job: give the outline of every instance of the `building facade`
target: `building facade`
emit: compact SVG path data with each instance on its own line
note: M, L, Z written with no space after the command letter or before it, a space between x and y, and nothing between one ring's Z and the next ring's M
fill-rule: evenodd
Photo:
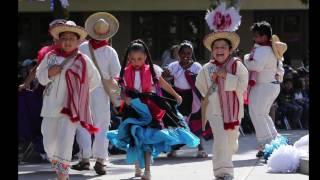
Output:
M184 40L190 40L194 44L197 61L204 63L210 59L210 54L204 47L202 43L202 39L209 31L204 19L205 14L210 2L209 0L164 0L160 1L148 0L69 0L70 6L68 7L70 14L70 19L83 26L86 18L94 12L104 11L109 12L116 16L120 24L119 32L111 39L113 47L117 50L120 60L122 60L126 47L131 40L139 38L143 39L149 46L153 59L157 64L161 64L161 56L164 51L170 47L172 43ZM278 35L280 39L288 44L288 50L285 54L285 62L289 63L293 61L306 61L308 56L309 42L309 28L308 7L300 2L300 0L266 0L262 1L252 0L241 0L240 13L242 17L242 22L238 32L241 39L239 49L241 54L248 53L252 47L253 43L250 27L255 21L266 20L273 26L273 33ZM19 31L18 36L19 56L19 60L36 57L36 53L40 47L49 42L51 39L48 33L48 25L52 20L52 14L50 10L49 0L45 2L31 2L23 1L19 2Z

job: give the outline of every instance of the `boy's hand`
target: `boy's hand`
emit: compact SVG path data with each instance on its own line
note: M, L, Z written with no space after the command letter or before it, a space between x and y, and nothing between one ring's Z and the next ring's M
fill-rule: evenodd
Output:
M279 83L281 80L281 76L278 74L277 75L276 73L275 78Z
M53 66L49 68L48 72L48 76L51 77L56 75L60 73L61 73L62 67L59 65L53 65Z
M225 70L223 69L219 69L217 72L217 74L218 76L223 78L224 79L225 79L227 74Z
M212 76L211 77L213 82L215 82L217 78L218 77L217 72L213 72Z

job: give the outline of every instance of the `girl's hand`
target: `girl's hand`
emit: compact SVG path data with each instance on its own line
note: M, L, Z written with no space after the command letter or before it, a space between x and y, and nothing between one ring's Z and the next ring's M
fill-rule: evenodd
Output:
M125 99L124 100L127 105L130 105L131 103L132 98L127 96L123 98Z
M171 74L169 70L164 68L164 70L161 75L163 76L161 77L167 78L165 77L170 77L171 75Z
M177 95L175 98L178 103L179 106L181 104L183 99L182 98L180 95Z

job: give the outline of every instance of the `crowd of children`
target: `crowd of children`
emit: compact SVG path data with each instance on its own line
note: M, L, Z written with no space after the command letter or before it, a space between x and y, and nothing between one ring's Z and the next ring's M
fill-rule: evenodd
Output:
M108 147L109 141L115 147L126 152L127 163L135 165L135 176L145 180L151 179L151 163L161 153L168 153L168 157L177 156L177 150L184 145L198 148L197 157L202 158L209 157L203 146L203 141L214 138L212 150L212 161L214 178L224 180L234 179L232 157L238 149L239 128L243 119L250 117L261 147L279 135L275 127L282 123L288 128L308 128L309 108L309 81L308 70L300 68L297 72L282 64L284 53L287 47L272 31L270 24L266 22L255 23L251 28L255 44L250 54L245 55L243 60L234 53L240 42L240 38L235 32L241 24L241 17L238 11L232 7L228 8L223 3L214 10L207 12L205 19L211 31L203 40L204 47L212 54L203 66L197 61L192 43L186 40L172 47L170 59L165 61L162 68L153 63L149 49L143 40L139 39L131 41L126 50L121 67L117 52L109 45L109 39L117 33L120 24L113 15L103 12L93 14L87 20L84 28L71 21L63 20L50 24L49 31L54 40L54 45L39 52L43 57L38 62L24 61L24 79L29 75L28 81L19 86L19 91L44 87L41 114L41 129L44 150L56 173L59 180L69 179L69 168L77 170L89 170L90 164L89 158L93 156L96 160L94 170L100 175L107 174ZM73 146L75 139L80 149L81 160L71 167ZM115 116L121 117L117 129L109 130L111 113ZM91 40L85 40L88 34ZM92 143L91 135L95 137Z

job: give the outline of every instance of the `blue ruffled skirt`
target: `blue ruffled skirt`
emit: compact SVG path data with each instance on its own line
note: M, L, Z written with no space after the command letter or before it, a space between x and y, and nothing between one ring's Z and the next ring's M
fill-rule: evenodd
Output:
M150 152L152 159L157 157L161 152L171 152L171 146L179 144L185 144L189 147L196 147L200 144L200 139L196 136L187 128L177 127L178 128L156 129L147 126L152 122L152 117L148 108L145 104L141 102L139 98L131 100L131 107L133 107L140 116L139 118L127 118L122 122L117 130L108 131L106 135L110 142L118 148L127 151L126 158L128 164L133 164L138 161L140 167L144 169L144 152ZM181 120L183 124L186 124L181 114L180 113Z

